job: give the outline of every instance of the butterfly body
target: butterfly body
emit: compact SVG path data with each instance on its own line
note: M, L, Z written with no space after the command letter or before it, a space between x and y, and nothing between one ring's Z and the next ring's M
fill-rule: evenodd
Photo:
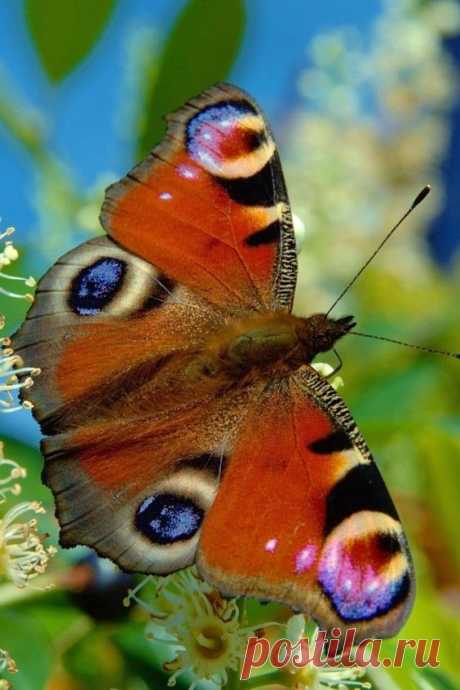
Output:
M62 545L87 544L129 571L166 574L195 562L203 576L226 593L280 601L313 616L324 628L356 626L358 638L393 635L406 619L415 593L411 558L398 515L367 446L348 409L327 380L310 365L317 354L328 350L354 326L352 316L335 320L322 313L301 318L291 314L297 271L297 256L289 202L274 140L260 109L247 93L222 83L194 99L168 118L168 134L149 156L107 191L100 219L108 235L88 241L61 257L40 281L35 302L12 343L18 356L44 372L23 396L34 403L34 413L43 430L44 480L54 491Z
M265 372L266 377L271 378L274 373L288 375L303 365L310 363L319 352L325 352L331 349L338 338L344 335L353 325L351 317L336 321L321 313L307 318L300 318L284 312L268 312L239 319L233 319L204 345L203 352L198 353L196 360L188 366L193 379L197 376L225 376L238 378L253 369L261 375Z

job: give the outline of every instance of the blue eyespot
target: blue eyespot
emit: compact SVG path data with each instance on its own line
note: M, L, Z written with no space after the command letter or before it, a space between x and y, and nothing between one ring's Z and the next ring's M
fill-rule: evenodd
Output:
M120 260L112 257L100 259L90 266L82 270L72 282L70 297L70 305L73 311L83 316L99 314L105 306L109 303L121 288L126 271L126 263Z
M138 507L135 517L135 527L151 541L161 545L170 544L178 541L190 539L198 530L204 517L204 511L188 498L167 493L147 497Z
M246 101L234 101L228 100L205 108L191 118L186 129L186 145L190 156L200 164L206 166L207 162L221 163L223 154L220 153L220 148L224 134L230 134L233 128L248 114L257 115L257 111Z

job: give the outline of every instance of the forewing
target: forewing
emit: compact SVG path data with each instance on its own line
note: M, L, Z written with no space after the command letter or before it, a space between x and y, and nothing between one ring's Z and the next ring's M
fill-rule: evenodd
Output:
M175 280L187 286L212 303L222 306L233 313L254 309L291 309L297 272L295 245L290 209L279 158L272 135L260 109L246 93L232 86L219 84L189 102L181 109L167 118L168 128L165 139L148 157L119 182L108 188L100 219L108 234L129 250L149 261Z

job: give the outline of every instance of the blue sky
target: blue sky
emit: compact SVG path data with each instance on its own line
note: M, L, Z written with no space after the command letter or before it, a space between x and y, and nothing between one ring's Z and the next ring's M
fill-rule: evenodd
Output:
M128 142L121 139L117 127L126 70L127 43L135 28L153 28L158 38L154 47L158 52L177 14L184 4L182 0L121 0L109 25L90 57L57 87L49 83L40 65L27 31L21 2L0 3L0 69L6 70L11 85L25 103L46 113L51 148L76 174L78 181L85 186L91 185L99 173L109 170L121 175L132 162ZM361 0L348 3L338 0L330 0L326 3L313 3L300 0L251 0L247 2L248 16L246 36L230 80L254 94L276 127L276 116L285 109L286 100L294 96L296 75L307 62L306 48L311 37L318 32L344 25L354 26L365 32L378 11L379 4ZM0 200L0 214L6 224L13 224L25 232L34 225L34 210L29 199L33 183L29 158L0 128L2 193Z

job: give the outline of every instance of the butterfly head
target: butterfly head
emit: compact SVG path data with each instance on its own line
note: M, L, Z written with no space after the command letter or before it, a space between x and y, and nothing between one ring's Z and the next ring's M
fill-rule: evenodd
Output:
M327 314L315 314L303 320L302 325L299 331L299 336L307 352L307 356L310 362L318 353L326 352L332 349L337 341L351 330L356 324L353 316L346 316L339 319L333 319L326 315Z

